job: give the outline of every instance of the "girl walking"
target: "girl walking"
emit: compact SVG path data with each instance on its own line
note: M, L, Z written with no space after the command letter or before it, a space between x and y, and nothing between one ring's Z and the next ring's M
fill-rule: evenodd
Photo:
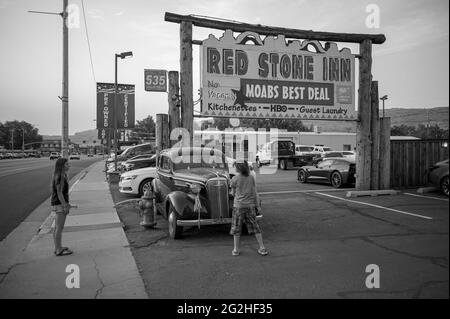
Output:
M255 234L255 236L259 245L258 253L264 256L268 254L263 242L261 230L256 220L256 215L261 210L258 196L256 190L256 183L253 174L250 174L250 170L247 161L246 161L236 163L236 171L239 173L233 177L230 183L234 197L234 203L231 228L230 233L233 237L234 241L234 248L232 252L232 256L237 256L241 253L239 247L240 241L240 237L242 230L242 224L245 223L249 234Z

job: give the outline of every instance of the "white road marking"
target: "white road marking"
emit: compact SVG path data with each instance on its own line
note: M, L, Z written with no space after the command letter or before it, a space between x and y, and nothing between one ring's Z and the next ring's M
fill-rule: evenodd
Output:
M284 191L266 192L258 192L259 195L263 195L280 194L300 193L305 193L318 192L320 191L325 192L329 192L342 191L353 190L349 188L342 188L340 189L328 189L310 190L292 190Z
M416 197L431 199L443 201L449 202L449 199L438 198L436 197L430 196L426 196L414 194L408 193L403 193L403 194Z
M398 213L416 217L430 220L434 219L431 217L425 216L406 212L386 207L368 203L351 200L346 199L331 195L318 192L315 193L317 194L345 201L369 206L386 210L391 211Z

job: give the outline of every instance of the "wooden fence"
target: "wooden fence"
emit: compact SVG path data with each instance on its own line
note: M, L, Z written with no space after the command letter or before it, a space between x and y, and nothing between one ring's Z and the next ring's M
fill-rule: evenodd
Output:
M391 143L390 165L391 175L390 179L391 187L412 187L425 186L428 182L427 173L429 168L437 162L442 161L449 158L448 144L448 140L392 140Z

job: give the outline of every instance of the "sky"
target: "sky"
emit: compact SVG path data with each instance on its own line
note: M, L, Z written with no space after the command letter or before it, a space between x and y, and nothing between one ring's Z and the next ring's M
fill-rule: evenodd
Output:
M319 31L358 33L385 34L387 41L381 45L373 45L373 79L379 81L379 96L387 94L386 108L424 108L449 106L449 4L448 0L248 0L83 0L92 55L92 69L90 60L81 0L68 1L79 13L73 20L74 27L69 29L69 134L96 128L96 82L114 82L114 54L126 51L133 51L133 58L119 61L118 71L119 83L136 84L136 119L140 120L150 115L168 112L167 93L144 91L144 69L180 70L179 25L164 21L165 12L214 17L254 24ZM62 73L62 22L59 16L27 13L28 10L62 12L63 0L0 0L0 122L16 120L29 122L38 128L41 135L61 135L61 103L58 97L61 93ZM199 47L193 46L194 100L198 100L199 78ZM367 6L371 4L378 5L380 18L378 28L369 28L366 23L368 14ZM193 40L205 40L210 33L220 37L224 31L194 27ZM339 48L347 47L358 54L358 44L339 44Z

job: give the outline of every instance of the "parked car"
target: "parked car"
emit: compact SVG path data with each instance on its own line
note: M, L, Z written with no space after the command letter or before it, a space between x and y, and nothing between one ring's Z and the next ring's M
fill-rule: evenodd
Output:
M334 188L339 188L346 184L355 183L355 162L349 159L341 157L343 158L327 158L316 165L306 166L301 167L298 171L298 181L305 183L313 179L324 180L329 181Z
M75 159L80 160L80 154L78 153L72 153L69 157L70 160Z
M261 146L258 151L256 155L256 163L259 168L263 165L268 165L276 163L280 169L285 170L292 166L301 166L306 165L312 161L314 155L296 155L295 147L295 143L290 140L274 140Z
M50 155L50 160L52 160L57 159L61 157L61 154L58 152L51 152Z
M94 154L93 153L89 153L88 152L87 157L94 157Z
M141 144L129 147L121 152L117 157L117 162L122 162L132 158L138 155L148 154L151 153L155 153L154 149L151 143L143 143L145 144ZM114 156L116 156L112 154L110 158L107 159L107 163L114 162Z
M316 158L317 157L324 155L327 152L333 151L333 149L329 147L325 146L314 146L314 148L312 152L311 153L315 154Z
M308 145L296 145L295 147L295 151L296 155L309 155L313 154L314 146Z
M320 162L327 158L331 158L336 157L345 158L345 157L342 152L332 151L328 152L325 152L319 156L314 158L312 164L315 165Z
M352 151L343 151L341 152L344 157L351 159L354 161L356 160L356 153Z
M156 175L156 167L147 167L122 173L120 176L119 185L119 192L127 194L140 195L144 194L147 189L151 188L152 182Z
M6 157L4 153L0 153L0 160L7 158Z
M428 178L429 182L439 188L442 192L444 194L449 197L449 160L445 160L437 163L428 170Z
M156 155L152 155L148 157L143 157L135 159L131 159L124 162L122 162L121 167L124 171L129 171L142 168L149 167L155 167L156 165Z
M220 224L231 224L233 204L233 198L229 190L229 172L227 162L222 152L210 148L184 147L186 148L162 150L159 156L157 167L157 176L154 180L153 187L155 196L154 206L157 211L167 218L170 237L176 239L181 237L184 226L194 226ZM257 220L263 217L259 214Z

